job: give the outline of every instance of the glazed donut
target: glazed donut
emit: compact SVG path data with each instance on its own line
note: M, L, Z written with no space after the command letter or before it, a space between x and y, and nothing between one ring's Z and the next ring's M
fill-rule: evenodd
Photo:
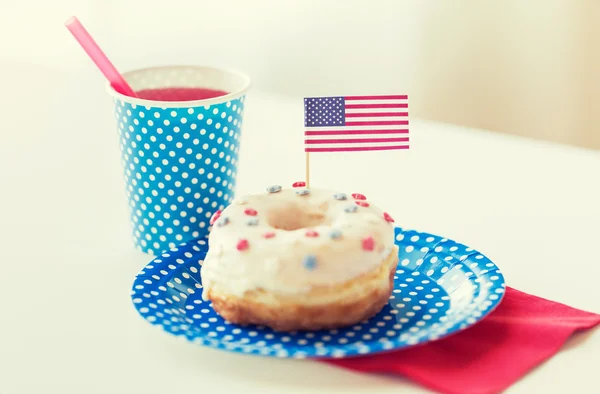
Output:
M369 203L363 195L338 193L330 190L308 189L301 183L295 183L292 189L270 186L265 193L250 195L235 199L231 205L213 215L209 237L209 249L202 264L203 299L211 301L215 311L229 322L236 324L253 324L267 326L277 331L313 330L344 327L364 320L378 313L387 302L392 290L394 273L398 260L398 252L394 242L394 225L391 216Z

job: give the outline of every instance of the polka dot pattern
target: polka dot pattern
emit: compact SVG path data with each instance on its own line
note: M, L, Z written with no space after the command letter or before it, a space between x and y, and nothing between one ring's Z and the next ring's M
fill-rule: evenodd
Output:
M208 236L211 216L218 210L222 209L232 201L235 189L238 157L245 96L228 101L205 106L169 108L141 106L115 99L115 113L118 125L120 146L135 245L144 252L157 255L183 242Z
M133 304L142 317L152 324L171 334L182 337L195 344L241 353L286 358L337 358L399 349L438 339L476 324L500 303L505 291L504 278L498 268L486 257L469 247L438 236L396 227L396 243L399 248L399 262L394 278L394 288L388 303L379 314L368 320L346 328L308 332L277 333L268 328L259 326L236 326L224 320L214 312L210 303L202 300L201 262L207 251L206 240L184 243L153 260L136 276L131 293Z

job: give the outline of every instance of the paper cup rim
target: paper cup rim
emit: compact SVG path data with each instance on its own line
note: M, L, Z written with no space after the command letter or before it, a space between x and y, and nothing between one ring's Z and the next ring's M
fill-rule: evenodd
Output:
M182 108L195 107L221 103L233 100L243 96L247 93L251 86L251 82L250 78L247 74L234 69L209 66L191 65L167 65L163 66L154 66L130 70L121 74L126 78L130 74L151 70L170 69L191 68L201 70L214 70L237 75L245 80L244 86L240 89L222 96L206 99L182 101L158 101L131 97L120 93L115 90L109 82L106 83L107 90L110 95L125 102L142 106L169 108Z

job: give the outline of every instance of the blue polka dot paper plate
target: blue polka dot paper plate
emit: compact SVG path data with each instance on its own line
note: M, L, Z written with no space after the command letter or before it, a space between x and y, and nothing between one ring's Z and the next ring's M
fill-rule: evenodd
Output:
M143 318L171 334L184 337L192 343L239 353L290 358L338 358L400 349L435 340L460 331L479 322L499 304L505 292L504 278L497 266L482 254L466 246L439 236L396 227L396 243L399 247L399 261L394 279L395 286L388 303L375 317L346 328L306 332L277 333L266 327L234 325L221 318L201 296L202 288L201 268L200 264L207 251L206 240L200 240L184 244L154 259L136 276L131 295L134 306Z

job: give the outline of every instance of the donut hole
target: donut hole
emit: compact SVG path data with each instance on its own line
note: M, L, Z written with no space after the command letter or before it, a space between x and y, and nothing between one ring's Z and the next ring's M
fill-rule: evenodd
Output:
M301 207L296 205L292 205L272 210L268 218L269 225L273 228L288 231L292 231L300 229L316 227L324 223L326 218L324 210L307 210L306 207Z

